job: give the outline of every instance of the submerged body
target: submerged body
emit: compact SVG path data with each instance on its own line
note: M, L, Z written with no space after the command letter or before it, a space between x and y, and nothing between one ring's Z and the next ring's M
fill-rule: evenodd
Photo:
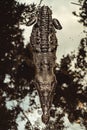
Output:
M56 57L57 43L56 32L54 27L56 26L57 30L59 27L59 31L61 29L61 25L58 22L60 21L56 20L55 18L53 22L52 17L52 12L48 6L41 6L43 7L39 8L37 19L37 21L34 26L32 32L30 39L30 45L32 50L33 56L33 60L36 70L35 78L34 83L39 94L42 110L43 111L42 120L45 124L48 123L50 116L50 111L53 99L54 92L56 84L56 78L54 73L54 69L56 65ZM53 24L54 22L54 26ZM58 27L57 25L58 24Z

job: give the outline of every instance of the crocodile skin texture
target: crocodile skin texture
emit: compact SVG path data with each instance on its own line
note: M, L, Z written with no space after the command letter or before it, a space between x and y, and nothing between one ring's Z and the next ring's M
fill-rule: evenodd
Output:
M39 94L41 104L42 112L43 110L42 121L46 124L47 124L50 118L50 110L52 105L53 97L55 90L56 83L56 79L54 71L54 69L56 65L56 59L57 41L55 27L54 27L52 19L52 13L51 9L47 6L42 6L38 11L37 21L34 25L32 31L30 39L30 45L32 50L33 58L33 62L35 66L36 70L35 78L34 83Z

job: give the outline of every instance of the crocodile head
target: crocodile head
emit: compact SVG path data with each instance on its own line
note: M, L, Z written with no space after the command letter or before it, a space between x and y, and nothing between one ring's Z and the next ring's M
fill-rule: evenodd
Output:
M51 77L53 76L49 76L47 79L49 80L44 81L40 76L37 80L36 78L36 86L39 94L41 105L41 107L43 112L42 119L42 120L46 125L49 121L50 115L50 111L53 99L54 92L56 83L56 79L55 76Z

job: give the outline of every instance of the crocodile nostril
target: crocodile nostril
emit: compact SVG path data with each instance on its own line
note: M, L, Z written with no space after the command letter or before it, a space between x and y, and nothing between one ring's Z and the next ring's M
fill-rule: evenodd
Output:
M49 114L44 115L43 113L42 118L43 123L48 124L50 116L49 115Z

